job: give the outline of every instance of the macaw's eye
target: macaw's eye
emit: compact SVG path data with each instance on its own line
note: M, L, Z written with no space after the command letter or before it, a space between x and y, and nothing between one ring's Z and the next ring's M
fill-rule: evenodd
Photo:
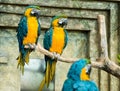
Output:
M62 26L62 27L66 25L67 25L68 21L67 22L67 18L61 18L60 20L59 18L58 24Z
M34 15L34 11L32 9L31 14L32 15Z
M32 9L30 13L31 16L34 16L38 18L40 15L40 10L36 9Z

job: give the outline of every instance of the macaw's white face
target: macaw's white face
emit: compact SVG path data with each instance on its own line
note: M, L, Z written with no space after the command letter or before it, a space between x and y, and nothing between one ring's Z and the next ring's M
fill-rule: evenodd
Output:
M90 63L89 65L88 63L81 71L80 75L80 79L83 80L90 80L91 67Z
M31 16L34 16L38 18L40 17L40 10L36 9L32 9L30 13Z
M40 16L40 10L35 8L28 8L27 10L26 8L25 15L25 16L30 17L34 17L39 18Z
M67 22L67 18L60 18L58 22L59 26L63 27L67 25L68 21Z
M65 27L67 24L67 18L56 18L58 19L53 20L52 25L54 27Z

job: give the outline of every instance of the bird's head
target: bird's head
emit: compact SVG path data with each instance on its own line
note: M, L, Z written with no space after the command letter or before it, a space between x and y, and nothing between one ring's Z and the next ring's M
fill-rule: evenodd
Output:
M28 17L34 17L39 18L40 14L40 7L38 6L29 6L27 7L26 8L26 9L24 13L25 16Z
M64 15L60 15L58 16L53 16L51 23L51 26L54 27L63 27L67 25L67 17Z
M75 80L90 80L90 76L91 70L90 60L86 59L81 59L77 61L72 64L71 68L70 68L67 76L69 76L67 77Z

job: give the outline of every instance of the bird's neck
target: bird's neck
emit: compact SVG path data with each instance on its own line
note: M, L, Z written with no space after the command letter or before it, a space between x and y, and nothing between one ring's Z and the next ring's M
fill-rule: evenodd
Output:
M85 68L83 69L82 69L80 77L81 80L90 80L90 78L88 74L86 74L86 72Z
M54 26L53 29L56 30L64 30L64 28L62 27Z

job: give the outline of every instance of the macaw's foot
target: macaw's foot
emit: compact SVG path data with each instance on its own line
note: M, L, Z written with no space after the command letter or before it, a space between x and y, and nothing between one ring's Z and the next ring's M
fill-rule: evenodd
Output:
M58 59L60 58L60 54L57 53L56 56L57 60Z
M53 56L52 59L55 59L56 57L56 52L53 52Z
M51 59L59 59L60 56L61 55L55 52L53 52L53 58Z
M25 48L34 50L36 48L36 44L34 44L28 43L30 44L26 44L25 47Z

